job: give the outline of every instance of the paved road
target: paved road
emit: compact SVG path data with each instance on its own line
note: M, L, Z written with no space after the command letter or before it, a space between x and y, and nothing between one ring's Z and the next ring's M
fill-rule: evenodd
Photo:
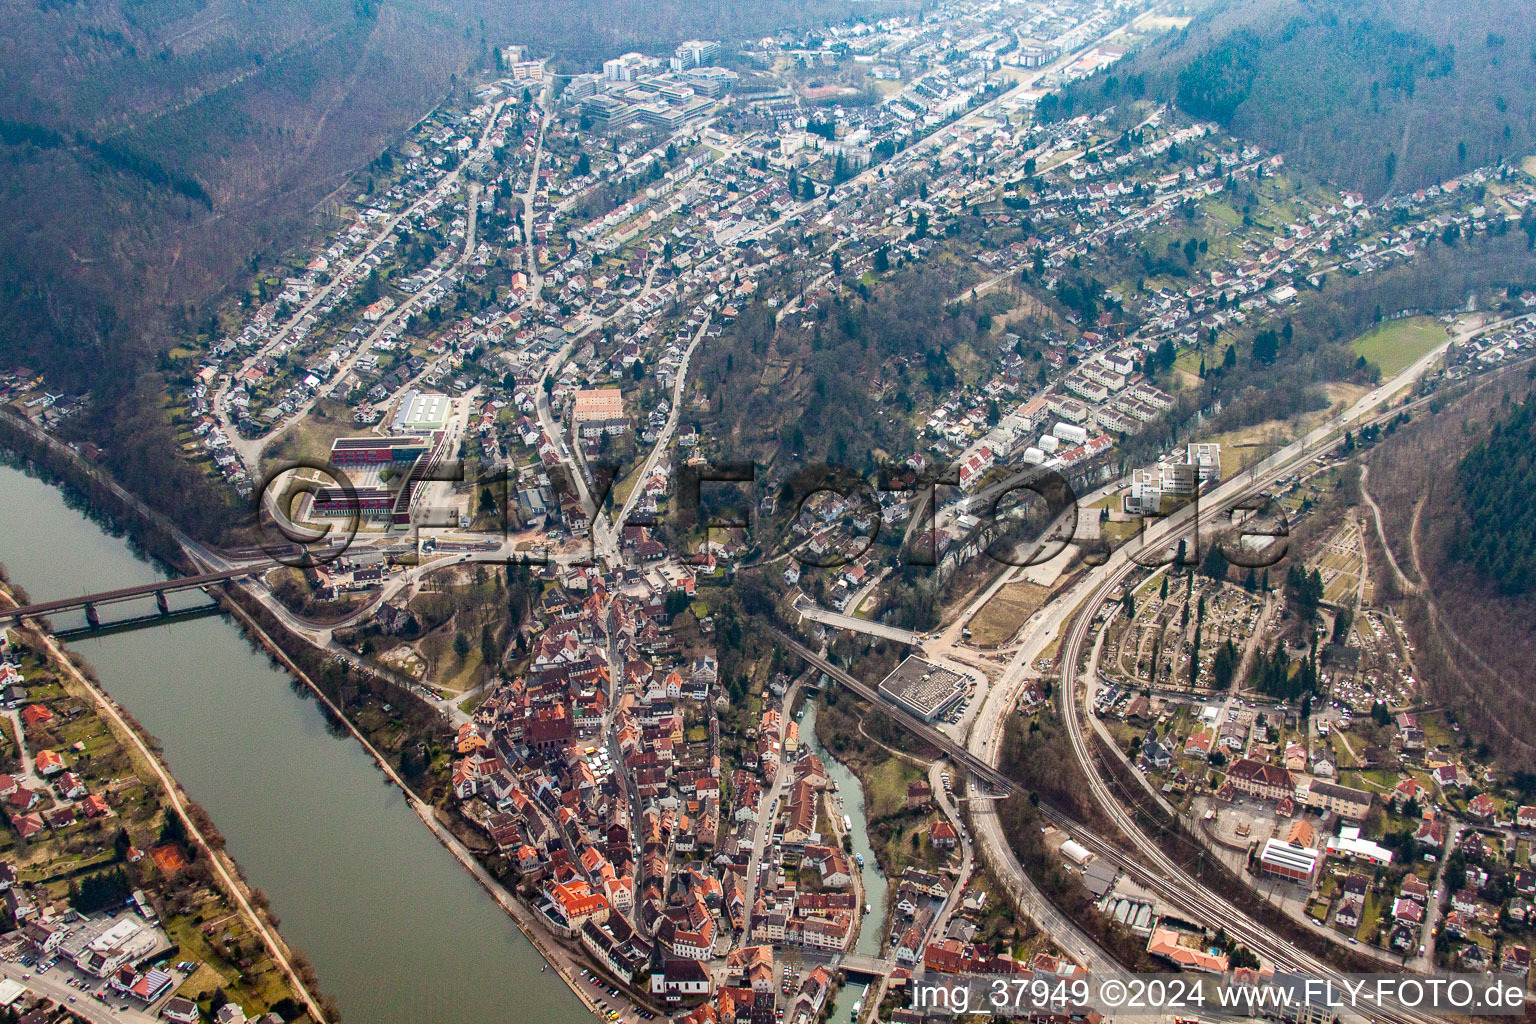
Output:
M319 290L271 340L242 362L240 369L231 375L214 394L210 406L229 440L232 449L254 481L257 477L260 455L265 446L306 412L319 396L319 390L299 411L258 438L247 439L242 437L231 419L227 396L235 381L261 357L272 352L288 338L296 326L323 301L344 279L357 272L363 263L394 230L396 226L435 196L450 194L462 175L462 163L437 183L430 192L385 221L381 228L358 255L333 277L331 282ZM406 310L414 304L414 294L385 318L338 371L338 380L370 349L373 341ZM475 198L477 193L472 188L465 254L443 272L450 273L465 260L473 247ZM482 152L489 146L489 138L505 101L495 104L484 133L477 144L477 152Z
M1112 591L1139 569L1124 546L1057 602L1051 617L1054 632L1076 611L1061 645L1060 662L1064 669L1061 690L1064 716L1075 753L1097 801L1151 867L1153 878L1142 877L1162 896L1199 920L1222 926L1276 969L1300 970L1330 979L1338 973L1319 958L1297 950L1187 874L1126 812L1094 764L1077 696L1078 664L1094 623L1095 613ZM1375 412L1437 363L1445 347L1441 345L1386 384L1369 393L1344 414L1319 427L1249 470L1216 487L1203 501L1199 521L1214 519L1224 508L1262 490L1302 462L1338 443L1336 431ZM1156 551L1171 544L1196 522L1196 508L1192 506L1148 528L1145 550ZM1417 1021L1431 1018L1415 1011L1391 1010L1378 1015L1386 1020ZM1020 651L1021 658L1036 647L1028 643ZM1111 745L1111 755L1125 759L1118 747Z
M79 974L69 972L62 963L45 975L39 975L18 963L0 962L0 977L14 980L30 989L34 993L64 1005L93 1024L157 1024L159 1018L143 1009L137 1000L120 997L109 1003L69 986L66 979ZM129 1004L129 1009L118 1009L125 1003ZM91 979L98 985L104 983L99 979Z
M943 785L943 775L947 773L954 774L948 761L938 760L929 766L928 779L936 802L945 816L956 829L960 837L961 860L954 886L939 913L935 917L925 938L925 943L943 938L951 918L958 908L974 867L974 852L972 839L961 817L958 806Z
M537 257L533 231L534 206L539 190L539 168L542 157L542 148L549 119L549 107L551 99L551 88L547 85L541 90L538 102L540 110L540 122L530 174L528 187L522 197L522 225L529 272L528 301L535 302L540 299L542 290L542 274Z
M110 1004L69 986L66 982L70 975L61 964L44 975L33 972L20 964L0 963L0 978L11 978L39 995L61 1004L94 1024L156 1024L161 1019L139 1007L138 999L116 998ZM129 1004L129 1009L119 1010L124 1003ZM102 984L100 978L94 978L95 983ZM24 980L22 975L32 975Z
M318 1004L291 964L287 948L252 906L228 856L221 851L214 851L191 816L183 793L160 759L148 746L138 730L129 726L117 704L108 697L69 660L50 634L38 633L52 665L73 678L76 684L90 695L99 713L115 727L114 731L132 745L154 774L165 800L168 814L173 813L179 818L192 845L204 853L218 886L266 948L273 961L285 977L299 1002L303 1003L315 1021L326 1020ZM9 594L0 594L6 604L15 604Z
M989 693L969 736L970 752L996 764L1003 725L1035 659L1055 640L1083 599L1093 594L1101 601L1129 572L1128 548L1121 548L1106 564L1093 570L1068 593L1058 596L1028 622L1018 640L1016 652L1002 677ZM1030 916L1076 959L1095 971L1112 968L1113 960L1092 944L1075 924L1062 918L1028 879L1003 834L995 813L987 802L971 803L972 822L982 851L1007 888ZM1254 474L1243 474L1218 488L1205 502L1207 509L1218 509L1252 488L1262 473L1266 479L1299 458L1311 458L1336 424L1328 424L1276 454ZM1422 358L1397 378L1365 396L1340 418L1345 424L1363 418L1430 369L1443 353L1443 346ZM1132 831L1155 855L1169 878L1182 880L1182 888L1205 904L1203 920L1247 919L1186 876L1139 831ZM1189 512L1158 523L1148 530L1147 551L1170 542L1189 520ZM1077 722L1078 754L1101 802L1116 810L1120 809L1087 756L1087 746ZM1081 616L1074 646L1064 644L1063 662L1072 672L1092 611ZM1006 573L965 611L960 622L970 617L1010 574ZM940 638L950 641L959 628L959 621L944 631ZM1070 674L1061 689L1071 695Z
M610 524L606 517L600 517L594 532L594 541L601 557L616 562L619 552L619 543L624 525L657 461L666 449L679 424L691 359L705 337L713 315L709 313L698 329L681 359L675 376L670 412L667 422L648 455L635 484L621 508Z
M570 474L582 506L592 518L594 553L597 553L598 538L606 532L611 535L613 531L605 529L606 522L589 490L586 470L568 443L561 425L554 417L549 402L548 394L541 385L536 393L535 404L540 425L555 447L557 455ZM591 320L585 328L570 337L564 345L547 360L540 376L541 380L555 376L581 340L628 313L633 305L652 291L657 265L653 264L647 275L644 286L636 297L607 317ZM613 547L613 556L617 555L616 543Z
M1407 959L1405 966L1412 970L1428 973L1434 971L1434 958L1436 946L1435 934L1443 914L1442 895L1450 857L1441 856L1435 875L1431 883L1431 895L1421 935L1422 939L1421 946L1423 953ZM1445 820L1444 851L1450 851L1455 849L1464 824L1457 818L1448 816Z
M911 645L920 644L923 637L920 633L853 616L841 614L818 606L803 594L795 603L795 609L806 618L825 624Z
M764 790L760 798L753 846L747 869L744 891L744 901L750 926L751 913L754 905L761 861L769 836L773 830L774 809L783 793L787 781L792 773L786 768L782 768L776 773L773 785ZM813 673L808 670L791 685L781 706L781 718L792 710L802 688Z
M1065 951L1069 958L1097 973L1116 969L1116 961L1075 924L1056 909L1027 876L1004 835L992 800L973 795L967 802L970 809L974 836L1011 900ZM1001 713L1012 707L1012 700L1004 701L997 697L1003 688L997 686L986 706L991 712L978 717L968 751L932 728L907 717L907 727L941 750L965 763L975 779L974 762L996 760L995 737L1001 734ZM877 700L871 688L824 662L817 666L849 686L866 699ZM790 650L808 660L815 655L782 633L780 638Z

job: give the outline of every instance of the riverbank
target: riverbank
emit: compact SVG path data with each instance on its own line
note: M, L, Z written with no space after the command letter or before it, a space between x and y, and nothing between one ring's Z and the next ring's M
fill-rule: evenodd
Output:
M317 1024L326 1024L339 1018L323 1011L319 1001L294 965L292 951L252 903L252 893L231 857L209 841L189 809L189 800L140 731L130 724L118 707L61 647L51 634L33 629L22 629L29 641L47 653L48 664L66 676L93 701L99 714L106 719L119 741L131 746L140 760L152 771L169 808L181 822L185 838L211 864L221 892L230 900L263 943L293 991ZM7 588L0 586L0 604L14 608L20 605Z
M861 710L866 705L846 694L830 694L817 719L818 739L849 771L862 791L868 844L877 862L888 878L898 878L907 866L938 872L947 870L952 855L934 848L928 838L928 828L935 816L933 806L908 800L908 786L924 780L933 761L895 747L886 715Z
M397 783L379 776L378 753L389 761L403 738L401 708L365 712L364 736L383 720L386 749L367 750L329 707L226 608L221 615L194 620L160 619L150 628L81 637L70 644L95 662L130 722L137 720L185 789L209 810L252 883L269 893L274 914L281 914L285 940L312 951L316 969L348 1018L379 1024L477 1024L504 1017L510 1005L554 1024L591 1020L592 1011L563 974L553 970L504 906L488 902L482 881L429 829ZM0 555L37 601L164 579L124 536L121 517L112 514L110 531L101 527L101 508L83 509L79 496L11 465L0 465L0 483L10 499L0 510ZM325 694L336 708L356 710L358 694L326 653L296 643L298 663ZM237 592L235 598L255 609L260 603Z
M861 905L870 906L870 912L860 914L858 934L851 947L853 952L873 957L879 956L886 937L891 909L888 905L889 875L880 861L870 841L868 792L859 774L824 741L826 707L808 697L802 727L802 735L809 750L821 758L829 776L836 784L834 819L843 815L850 819L853 828L844 830L840 821L835 821L834 830L841 836L847 834L850 855L855 855L863 861L857 874Z
M420 798L395 768L315 682L263 628L235 600L227 599L222 603L247 635L255 640L309 690L321 704L365 750L393 785L401 791L415 815L470 874L481 887L514 922L537 951L555 970L581 1002L597 1017L603 1015L594 998L580 986L579 965L574 956L539 926L531 911L499 882L438 817L433 806Z
M587 1010L598 1016L603 1015L593 996L580 985L580 963L539 926L531 911L505 889L437 816L432 805L421 798L389 760L309 673L299 666L296 654L264 627L231 593L219 594L219 605L235 620L250 641L266 651L319 700L330 716L350 734L406 798L414 814L495 901ZM45 468L59 486L72 490L92 509L109 514L112 522L146 551L184 572L195 571L197 544L168 519L148 508L142 501L66 445L6 410L0 410L0 442L17 448L22 457ZM391 686L390 703L413 707L436 723L438 714L398 684ZM290 629L282 628L283 639L306 652L330 659L331 653ZM244 591L246 586L235 582L228 589ZM342 665L343 671L355 675L350 666ZM104 503L115 507L110 511L102 508Z

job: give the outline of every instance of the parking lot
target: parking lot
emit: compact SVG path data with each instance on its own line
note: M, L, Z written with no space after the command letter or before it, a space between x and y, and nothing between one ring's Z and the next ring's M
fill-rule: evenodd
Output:
M580 972L579 982L595 990L592 994L596 1005L604 1012L606 1020L616 1022L631 1022L655 1020L660 1019L657 1014L647 1010L634 1008L628 1004L628 1000L617 987L612 986L595 972L584 967ZM605 992L608 998L597 997L596 992ZM624 1010L615 1009L616 1006L623 1006Z
M97 1024L153 1024L159 1017L137 1000L113 991L105 980L86 975L68 961L37 960L32 956L13 947L0 954L0 976L17 981L28 988L32 993L66 1006L73 1012ZM182 974L175 972L176 984L180 983Z

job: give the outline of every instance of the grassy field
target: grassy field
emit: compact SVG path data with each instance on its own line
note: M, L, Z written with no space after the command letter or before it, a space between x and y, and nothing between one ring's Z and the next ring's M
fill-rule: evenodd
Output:
M1203 357L1200 350L1193 348L1186 348L1179 352L1175 359L1174 365L1175 369L1183 371L1198 378L1198 372Z
M1384 377L1390 377L1401 371L1427 353L1446 338L1444 328L1431 317L1412 317L1380 325L1351 342L1352 351L1379 367Z
M1431 712L1420 716L1420 726L1430 747L1449 746L1454 746L1456 742L1456 734L1449 726L1443 712Z
M479 683L479 673L482 663L482 657L479 646L475 643L466 657L461 661L454 655L450 655L457 668L451 678L441 674L438 678L440 684L438 688L452 695L465 693Z
M1120 522L1113 521L1102 524L1102 535L1112 548L1116 548L1136 538L1142 530L1143 520L1140 516Z
M925 870L936 871L950 859L947 852L935 849L926 839L931 820L925 817L911 820L903 819L887 822L880 829L875 841L879 843L878 860L886 874L899 875L909 864Z
M1367 389L1359 386L1335 382L1327 385L1325 391L1329 406L1288 419L1275 419L1249 425L1236 430L1198 438L1221 444L1222 478L1228 478L1271 455L1277 449L1284 446L1324 421L1337 409L1352 403L1364 394Z
M614 486L612 499L616 508L621 508L628 499L634 488L640 484L640 474L645 465L643 459L637 463L632 471Z
M988 647L1000 645L1016 634L1028 618L1043 605L1049 593L1047 588L1029 582L1016 582L1002 587L982 608L970 622L973 641L977 646Z
M348 409L340 403L323 401L285 432L264 454L263 465L267 466L300 458L321 459L328 457L332 443L336 438L361 433L361 428L353 422Z
M1334 753L1335 764L1341 770L1352 768L1356 766L1357 762L1349 747L1338 733L1334 731L1329 738L1329 743Z
M1363 941L1370 942L1377 932L1381 915L1380 901L1376 893L1372 892L1367 894L1356 935Z
M1228 477L1267 457L1290 441L1293 433L1290 422L1278 420L1270 420L1202 439L1220 444L1223 477Z
M863 781L865 790L867 815L872 820L881 818L897 813L905 804L907 785L923 777L923 772L899 758L891 757L874 768Z

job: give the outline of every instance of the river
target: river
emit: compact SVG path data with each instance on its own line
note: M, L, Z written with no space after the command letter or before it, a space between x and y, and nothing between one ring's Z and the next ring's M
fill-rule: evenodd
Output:
M246 641L230 620L216 616L69 643L95 667L104 687L160 741L167 764L189 795L208 811L249 883L266 891L285 940L310 956L322 990L335 996L344 1019L355 1024L487 1024L506 1021L591 1022L592 1017L523 935L422 824L360 745L329 727L315 701ZM68 505L59 490L7 464L0 467L0 558L13 580L39 601L149 582L163 575L86 515ZM177 595L173 608L207 602L201 595ZM60 616L57 629L76 624Z
M823 761L830 779L837 784L835 799L841 814L846 814L852 824L851 834L854 853L863 857L861 880L866 901L872 912L865 915L852 952L873 957L880 955L887 911L888 880L880 868L869 841L864 795L861 782L851 769L835 758L820 742L815 732L817 705L812 698L808 698L803 702L804 714L799 723L799 736L809 749ZM853 1004L863 995L864 983L850 982L839 991L828 1020L832 1022L846 1021Z

